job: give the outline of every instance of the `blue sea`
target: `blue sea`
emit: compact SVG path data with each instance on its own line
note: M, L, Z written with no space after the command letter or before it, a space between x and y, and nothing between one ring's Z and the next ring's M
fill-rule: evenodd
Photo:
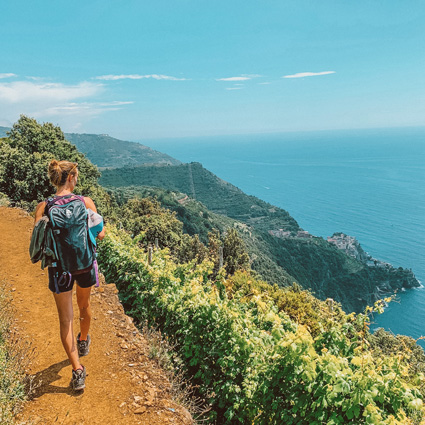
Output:
M301 227L315 235L326 237L336 232L342 232L356 237L364 249L376 258L398 266L412 269L418 279L425 284L425 128L387 129L223 136L146 141L142 142L185 162L197 161L221 178L231 183L248 193L286 210L297 220ZM403 291L397 297L397 301L390 304L383 314L374 317L372 328L382 327L397 334L403 334L418 338L425 335L425 288Z

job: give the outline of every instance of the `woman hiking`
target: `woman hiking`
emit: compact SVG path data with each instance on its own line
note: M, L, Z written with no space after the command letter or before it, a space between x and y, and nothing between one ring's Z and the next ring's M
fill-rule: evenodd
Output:
M94 252L89 252L84 259L72 258L80 255L81 249L75 248L83 237L85 246L92 246L88 240L87 231L78 233L75 232L75 217L71 216L72 211L81 211L86 215L86 208L96 213L96 207L92 199L72 194L78 180L78 164L73 162L52 160L48 168L48 174L50 181L56 188L56 194L51 198L38 204L35 214L35 224L54 207L59 211L64 216L63 230L55 230L57 223L52 223L58 252L63 261L54 262L48 269L49 281L49 288L53 293L57 308L60 326L60 335L63 346L72 366L72 374L71 385L74 390L81 390L85 387L86 369L80 362L79 358L89 353L90 340L89 331L91 319L90 298L91 288L98 280ZM72 293L74 282L77 283L76 294L80 317L80 331L76 340L74 336L73 323L74 316L73 312ZM62 245L57 241L64 235L68 236L67 244ZM102 227L96 238L103 239L105 231ZM87 230L87 218L82 227ZM78 207L73 210L73 204ZM81 263L85 266L81 270ZM69 271L69 267L75 267Z

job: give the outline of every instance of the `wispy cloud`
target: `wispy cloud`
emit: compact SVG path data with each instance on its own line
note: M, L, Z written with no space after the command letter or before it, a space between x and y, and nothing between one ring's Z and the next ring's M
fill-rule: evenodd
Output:
M13 73L0 73L0 79L3 79L12 77L16 77L17 75Z
M290 75L283 76L282 78L301 78L305 77L318 76L332 74L337 73L334 71L324 71L322 72L318 72L316 73L312 72L308 72L298 73Z
M59 83L39 83L27 81L19 81L10 83L0 83L0 99L10 103L14 103L34 101L38 103L48 101L60 102L73 100L74 99L92 96L97 94L103 90L103 85L98 83L83 82L76 85L67 85Z
M264 85L268 85L272 83L269 82L262 82L257 84Z
M113 81L127 79L133 80L148 79L162 80L179 81L186 81L186 78L178 78L173 76L169 76L160 74L151 74L145 75L133 74L129 74L125 75L124 74L120 75L108 75L98 76L93 79L108 81Z
M86 121L103 113L120 109L134 102L118 101L98 101L99 97L105 93L105 85L99 82L83 82L72 85L68 85L60 83L50 83L24 80L24 81L7 82L0 83L0 116L7 121L14 122L22 113L40 119L48 119L60 117L61 123L70 126L76 121Z
M217 78L216 81L245 81L250 80L254 78L258 78L263 76L259 74L241 74L240 76L221 78Z
M243 76L239 76L237 77L232 77L216 79L216 81L244 81L252 79L250 78L252 77Z
M229 88L226 88L226 90L240 90L243 88L241 87L233 87Z
M92 116L96 116L104 112L109 111L116 111L122 109L121 106L132 104L135 102L127 101L114 101L110 102L93 102L71 103L50 107L38 113L40 116L46 115L51 116L62 115L79 115L83 113L88 114ZM37 117L37 114L34 115Z
M44 81L49 80L45 77L31 76L27 76L25 77L29 80L36 81Z

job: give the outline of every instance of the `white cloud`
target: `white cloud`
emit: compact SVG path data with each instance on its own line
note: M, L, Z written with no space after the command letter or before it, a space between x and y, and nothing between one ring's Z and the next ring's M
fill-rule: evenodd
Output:
M250 78L252 77L240 76L238 77L234 77L224 78L216 79L216 81L244 81L252 79Z
M44 77L31 76L27 76L25 77L29 80L36 81L45 81L48 80Z
M18 81L10 83L0 83L0 100L10 103L23 103L33 101L39 103L48 101L58 103L84 97L88 97L100 93L103 89L103 85L87 82L83 82L76 85L66 85L59 83L38 83L26 81Z
M226 88L226 90L239 90L243 88L241 87L233 87L229 88Z
M297 74L283 76L282 78L300 78L307 77L324 75L333 74L336 72L334 71L323 71L325 72L321 72L315 73L311 72L295 73Z
M13 73L0 73L0 79L8 78L12 77L16 77L17 75Z
M268 85L272 83L269 82L262 82L257 84L264 85Z
M50 116L78 115L82 114L86 115L95 116L107 111L116 111L122 109L121 106L126 105L133 104L134 102L113 101L111 102L93 102L71 103L55 106L50 107L38 112L34 114L35 117Z
M100 101L99 96L103 94L105 90L104 84L97 82L83 82L72 85L68 85L60 83L50 83L28 80L5 83L0 83L0 115L3 120L14 122L18 119L20 114L28 115L38 119L60 119L61 123L71 126L76 122L85 122L103 113L120 109L134 102L116 101Z
M188 79L184 78L179 78L165 75L157 74L141 75L137 74L131 74L127 75L108 75L98 76L94 78L98 80L112 81L126 79L130 79L134 80L145 79L166 80L175 81L184 81Z

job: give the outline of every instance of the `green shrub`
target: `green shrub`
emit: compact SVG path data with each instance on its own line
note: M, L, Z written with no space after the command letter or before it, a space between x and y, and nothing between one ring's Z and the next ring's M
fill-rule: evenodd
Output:
M10 204L10 202L8 196L5 194L0 192L0 206L4 207L8 207Z
M413 424L412 417L420 418L423 412L422 396L418 388L424 378L420 377L416 383L407 381L408 367L400 357L383 354L374 356L368 345L368 315L335 316L315 339L305 326L294 322L277 304L269 293L254 294L245 301L246 291L234 287L230 298L225 291L226 281L219 273L216 283L207 279L212 270L212 263L177 265L171 261L167 250L155 251L152 264L148 264L146 255L129 236L109 227L108 235L100 245L99 258L107 279L116 283L123 301L133 316L140 322L146 321L159 327L175 344L190 376L199 388L200 394L207 398L213 409L210 418L221 424L310 424Z

